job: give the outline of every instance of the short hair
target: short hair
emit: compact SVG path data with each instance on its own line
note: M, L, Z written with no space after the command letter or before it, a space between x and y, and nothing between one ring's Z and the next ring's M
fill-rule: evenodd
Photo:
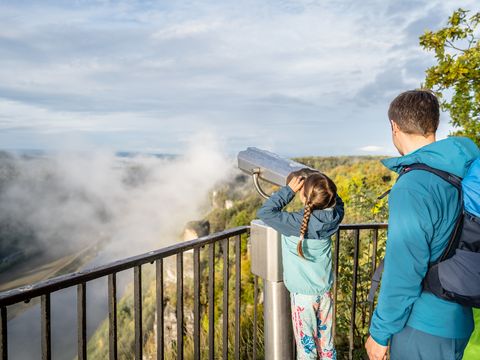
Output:
M408 134L419 134L424 136L436 133L439 123L440 112L438 98L429 90L421 89L419 90L412 90L404 92L397 96L391 103L388 112L389 119L397 124L401 131Z

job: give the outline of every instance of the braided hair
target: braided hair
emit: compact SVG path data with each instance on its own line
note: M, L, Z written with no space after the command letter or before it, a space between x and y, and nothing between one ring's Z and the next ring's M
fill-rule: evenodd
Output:
M303 241L308 232L308 224L313 210L330 208L336 205L336 195L337 189L335 183L325 175L319 172L317 172L308 176L306 179L302 190L305 197L305 203L303 219L300 229L300 239L297 245L297 252L299 256L305 259L303 248Z
M305 206L304 210L304 214L300 230L300 240L297 245L297 251L298 255L304 258L303 247L303 240L308 229L308 225L311 214L313 210L312 205L311 203L307 203Z

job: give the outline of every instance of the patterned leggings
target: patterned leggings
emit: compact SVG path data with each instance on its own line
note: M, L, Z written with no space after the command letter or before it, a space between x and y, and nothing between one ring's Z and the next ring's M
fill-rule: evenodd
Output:
M328 292L321 296L317 295L306 295L291 293L292 318L294 334L297 346L297 360L314 359L336 359L336 352L333 341L332 332L333 306L332 294Z

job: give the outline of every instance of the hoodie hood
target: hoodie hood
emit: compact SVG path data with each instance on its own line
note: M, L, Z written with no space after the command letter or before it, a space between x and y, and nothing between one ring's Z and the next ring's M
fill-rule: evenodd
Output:
M386 167L395 172L400 173L404 167L417 163L421 163L437 169L442 170L463 178L466 174L470 166L476 158L480 157L480 151L476 144L470 139L463 137L450 137L427 145L408 154L400 157L385 159L381 161Z
M314 210L311 215L308 226L309 238L311 237L311 232L314 231L318 235L314 238L323 238L328 237L332 235L337 231L340 224L343 219L343 215L335 208L329 208L331 209L318 210ZM302 215L303 218L303 212Z

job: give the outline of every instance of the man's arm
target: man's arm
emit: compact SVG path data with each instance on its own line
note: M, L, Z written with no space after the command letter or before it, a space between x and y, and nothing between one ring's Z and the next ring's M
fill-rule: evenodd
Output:
M402 330L405 326L411 311L412 305L420 295L422 291L422 281L427 271L430 258L429 244L433 235L433 221L427 204L421 195L409 189L399 188L395 189L390 193L389 204L390 211L389 218L389 226L384 269L378 303L373 315L370 330L371 336L376 343L386 346L392 335Z

